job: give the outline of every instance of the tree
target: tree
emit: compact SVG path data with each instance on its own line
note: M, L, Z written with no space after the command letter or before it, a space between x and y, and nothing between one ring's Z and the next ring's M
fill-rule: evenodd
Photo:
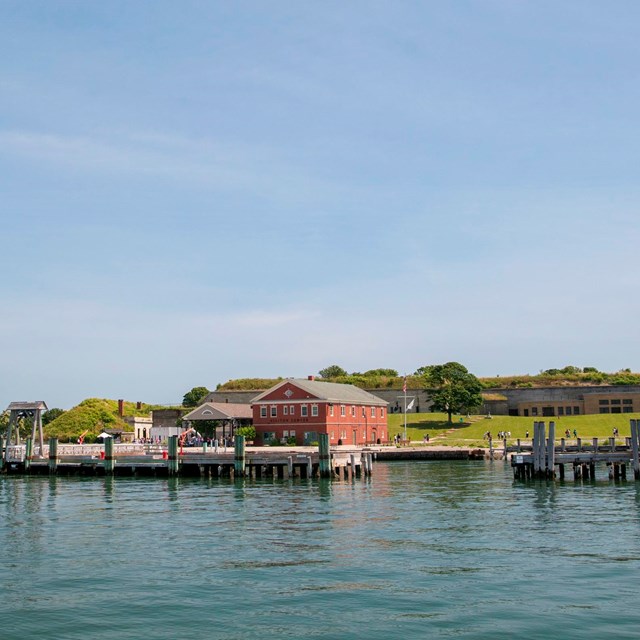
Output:
M327 379L340 377L348 375L347 371L341 367L337 365L331 365L326 367L318 372L321 377Z
M57 408L53 408L44 412L42 416L42 422L43 426L46 426L65 413L64 409Z
M425 367L426 371L424 378L434 409L448 413L448 423L452 423L452 414L478 406L482 404L482 398L481 393L482 385L476 376L470 373L462 364L455 362L449 362L444 364Z
M375 369L369 370L364 373L365 376L377 376L398 377L398 371L394 369L386 368L379 368Z
M185 407L196 407L200 405L202 401L209 393L209 390L205 387L201 386L199 387L194 387L184 395L182 405Z

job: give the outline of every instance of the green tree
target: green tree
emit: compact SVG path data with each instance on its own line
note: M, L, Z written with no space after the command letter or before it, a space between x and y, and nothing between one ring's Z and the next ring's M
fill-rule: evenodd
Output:
M348 376L348 372L341 367L337 365L331 365L326 367L318 372L321 377L325 379L335 378L344 376Z
M243 426L236 428L235 433L236 435L240 435L244 436L246 440L252 441L256 439L256 429L252 424L247 426Z
M394 377L398 377L398 371L394 369L386 368L380 368L376 369L369 370L364 373L365 376L381 376Z
M209 394L209 390L203 386L198 387L194 387L184 395L182 405L185 407L195 407L199 406L204 398Z
M53 408L46 411L42 414L42 422L43 426L46 426L65 413L64 409L57 408Z
M455 362L449 362L441 365L434 365L424 368L428 371L424 374L425 384L432 402L435 409L447 413L449 423L452 423L452 414L482 405L482 398L481 393L482 385L476 376L470 373L462 364Z

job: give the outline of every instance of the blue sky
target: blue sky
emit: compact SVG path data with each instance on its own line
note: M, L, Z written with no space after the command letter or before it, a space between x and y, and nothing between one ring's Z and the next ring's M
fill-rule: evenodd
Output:
M0 210L3 245L0 254L0 403L37 399L66 408L91 395L169 404L197 385L214 386L233 377L305 376L335 362L350 371L389 366L408 373L423 365L457 359L479 375L524 373L568 365L639 369L637 265L640 245L639 170L640 57L637 40L640 6L635 2L546 1L370 2L40 1L0 1Z

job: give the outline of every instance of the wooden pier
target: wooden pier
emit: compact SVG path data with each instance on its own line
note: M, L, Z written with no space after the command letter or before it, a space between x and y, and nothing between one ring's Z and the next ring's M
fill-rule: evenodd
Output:
M0 472L8 474L37 475L53 474L60 475L74 475L155 476L159 477L174 476L217 478L295 478L308 479L317 477L349 479L372 476L374 453L360 448L338 447L330 450L328 442L320 441L318 448L306 447L246 447L242 436L236 437L234 448L215 450L206 446L180 449L176 436L169 438L168 447L122 444L114 444L113 439L107 439L104 445L63 445L53 438L35 456L30 438L25 445L13 445L6 448L5 455L1 457ZM0 452L3 443L0 437Z
M624 445L618 445L613 437L602 443L598 438L593 438L590 443L584 443L579 437L575 446L568 447L563 437L558 447L555 438L555 424L552 420L549 424L549 432L547 436L544 422L534 422L533 440L530 453L524 453L524 448L519 444L514 448L505 449L505 455L511 451L511 463L515 478L520 480L565 478L566 468L571 466L574 479L594 480L596 476L596 467L603 464L607 466L609 478L616 480L627 478L627 467L633 470L634 480L640 480L640 461L639 456L640 438L640 420L630 420L631 430L631 437L625 439Z

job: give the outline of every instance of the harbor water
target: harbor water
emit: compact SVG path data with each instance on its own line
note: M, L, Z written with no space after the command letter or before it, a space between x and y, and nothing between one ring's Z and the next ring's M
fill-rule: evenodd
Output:
M512 469L503 462L377 462L373 478L350 481L146 479L120 478L0 477L0 609L3 640L68 639L337 638L487 638L517 636L525 638L637 638L640 625L638 582L640 567L640 482L615 483L603 477L591 482L513 482Z

